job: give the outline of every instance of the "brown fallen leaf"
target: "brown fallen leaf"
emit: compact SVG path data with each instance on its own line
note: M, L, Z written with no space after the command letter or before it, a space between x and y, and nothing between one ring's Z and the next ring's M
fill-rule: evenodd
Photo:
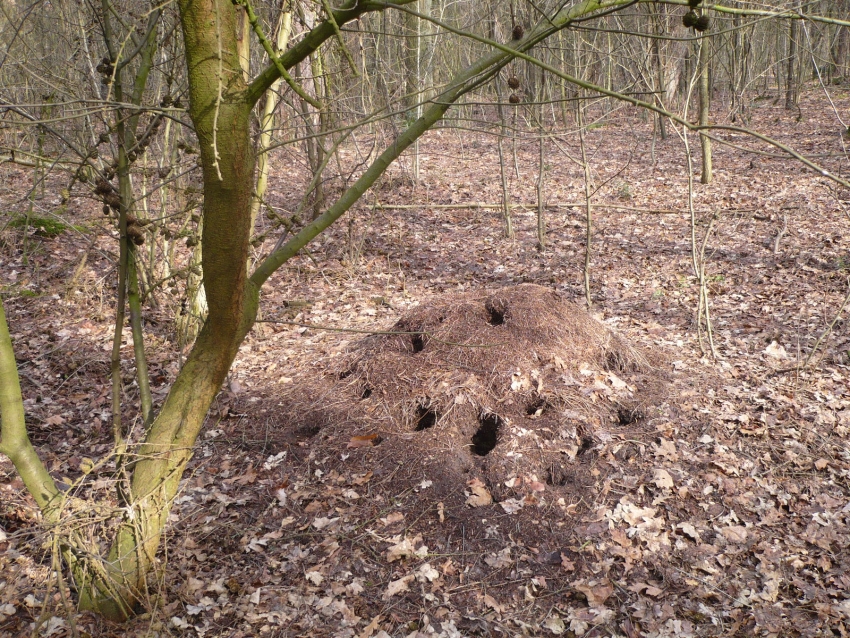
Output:
M376 615L371 621L363 630L358 636L358 638L370 638L375 631L379 628L379 624L381 619L381 615Z
M400 512L394 512L378 520L384 525L390 525L394 523L400 522L404 520L404 514Z
M488 594L484 594L483 601L486 606L492 609L499 614L502 614L503 608L493 597Z
M409 590L408 584L415 578L412 573L397 580L390 582L382 598L386 600L399 593Z
M721 534L731 543L740 544L746 542L748 531L744 526L737 525L739 526L730 526L720 529Z
M492 496L482 481L477 478L472 478L467 484L471 493L467 499L466 504L472 507L480 507L488 505L492 503Z
M369 482L373 475L373 472L370 470L363 475L352 479L352 484L357 485L363 485Z
M674 482L672 476L664 468L656 468L654 474L653 481L658 488L663 489L672 489L674 486Z
M346 447L350 449L366 447L372 447L378 445L382 440L379 434L373 433L374 434L352 436Z
M608 580L602 581L591 580L589 581L580 581L574 584L574 588L586 595L589 607L593 608L602 606L607 599L613 594L614 588L612 584Z

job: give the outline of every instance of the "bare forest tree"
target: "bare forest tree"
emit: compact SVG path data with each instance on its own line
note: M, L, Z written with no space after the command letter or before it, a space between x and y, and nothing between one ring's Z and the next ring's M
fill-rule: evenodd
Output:
M38 506L72 579L81 607L123 621L144 603L169 512L208 412L246 335L256 323L261 287L281 266L358 203L393 162L404 161L418 180L416 141L443 120L506 137L521 132L540 143L539 198L544 199L543 157L549 139L589 124L623 103L639 107L656 119L661 136L671 126L703 134L703 182L710 173L710 140L736 125L709 121L708 103L716 93L727 97L731 122L746 118L751 100L760 95L795 97L800 78L845 83L850 72L850 6L847 2L771 3L730 2L702 7L700 1L587 0L565 3L450 3L439 0L346 0L336 8L327 1L180 0L164 4L114 0L94 2L3 0L0 4L0 158L33 171L28 214L36 214L46 184L61 184L62 205L50 215L69 216L71 207L95 203L113 228L115 272L115 328L111 358L112 453L92 464L114 463L114 493L86 500L58 486L29 439L11 335L0 304L0 451L10 458ZM143 316L152 305L173 308L183 341L192 346L166 398L159 405L151 393L145 358ZM284 212L272 205L270 191L294 188L269 178L269 162L274 150L309 172L297 210ZM129 319L137 391L124 386L122 346L125 319ZM510 222L510 138L497 138L503 160L506 222ZM773 144L811 169L826 172L793 149ZM586 158L589 230L592 170ZM340 148L357 148L354 162L341 157ZM539 246L545 245L541 204ZM136 407L142 427L132 427Z

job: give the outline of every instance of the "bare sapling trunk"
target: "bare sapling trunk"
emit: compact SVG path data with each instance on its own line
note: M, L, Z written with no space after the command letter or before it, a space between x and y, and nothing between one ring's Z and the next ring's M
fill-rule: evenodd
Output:
M269 167L268 150L271 144L273 131L275 127L275 112L279 103L278 89L282 81L278 80L270 88L267 93L260 122L261 127L259 148L257 156L258 172L257 180L251 212L251 226L253 231L268 185ZM279 53L286 49L291 31L292 13L289 9L280 13L277 27L276 48Z
M798 20L792 19L789 26L789 42L787 63L786 70L786 85L785 108L789 110L797 109L798 96L796 72L797 59L798 37L799 26ZM795 3L794 8L796 9L799 5Z
M585 197L585 227L586 243L583 270L583 281L586 303L589 309L592 305L591 283L590 278L592 255L592 233L593 229L592 216L593 212L592 203L593 188L591 170L588 161L585 142L585 122L583 110L579 109L579 136L581 155L581 163L584 177Z
M709 39L705 37L700 40L698 92L699 96L699 124L703 127L709 126L709 120L711 99L710 92L709 64L710 46ZM712 180L713 171L712 166L712 150L711 139L705 133L700 133L700 137L702 156L702 168L700 180L702 184L709 184Z
M538 111L539 119L538 126L539 138L538 172L537 187L537 229L538 249L543 252L546 248L545 191L545 136L543 124L544 114L542 104Z

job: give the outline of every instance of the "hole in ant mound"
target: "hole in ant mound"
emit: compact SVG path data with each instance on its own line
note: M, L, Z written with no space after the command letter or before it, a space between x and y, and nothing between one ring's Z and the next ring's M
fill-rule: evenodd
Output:
M308 424L304 424L296 428L295 433L296 437L302 439L312 438L316 436L321 430L321 425L314 423L310 423Z
M617 425L631 425L641 420L643 416L638 409L626 407L625 405L622 405L617 408Z
M434 407L421 405L417 407L415 431L419 432L430 428L434 426L438 419L438 415Z
M621 405L622 406L618 406L617 417L618 425L623 426L631 425L638 422L643 418L643 414L637 409Z
M530 403L528 405L526 408L526 415L531 416L540 416L548 406L548 404L545 399L541 397L538 397Z
M482 412L479 416L479 427L472 437L472 452L479 456L485 456L491 452L497 444L499 431L503 423L502 419L496 414Z
M546 472L546 482L548 485L561 487L574 480L574 472L563 466L565 465L553 463Z
M361 399L367 399L371 396L373 392L373 388L372 387L367 385L363 387L361 394Z
M594 446L595 442L592 437L586 436L582 437L577 455L580 456L587 452Z
M615 351L608 351L605 356L605 362L603 367L607 371L615 371L624 372L627 368L627 360Z
M424 348L427 342L425 335L421 333L416 333L411 336L411 342L414 354L415 353L421 352Z
M343 380L347 378L353 374L355 369L351 368L346 369L346 370L339 372L337 376L339 380Z
M488 314L488 318L487 321L489 325L494 326L502 325L505 323L505 319L507 308L504 302L497 300L488 300L485 304L485 308Z

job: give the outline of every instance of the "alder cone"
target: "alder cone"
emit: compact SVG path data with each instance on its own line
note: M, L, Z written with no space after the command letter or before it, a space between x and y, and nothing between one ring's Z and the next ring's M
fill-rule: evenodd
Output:
M524 35L524 27L521 25L517 25L513 27L512 35L513 40L520 40Z
M683 16L682 21L683 25L688 28L695 27L699 20L698 17L694 11L690 11Z
M144 232L136 225L127 225L127 237L137 246L143 245L145 241Z
M521 102L521 97L517 94L512 94L509 98L509 102L513 104L517 104Z
M508 80L507 82L508 86L512 89L516 89L520 87L520 79L515 76L511 76Z
M708 16L704 15L699 17L694 26L694 29L699 32L703 32L709 29L710 21Z
M112 185L107 181L101 178L96 181L96 186L94 192L99 195L104 195L110 193L113 189Z
M121 201L120 197L117 192L112 191L104 196L104 203L114 210L119 210Z

